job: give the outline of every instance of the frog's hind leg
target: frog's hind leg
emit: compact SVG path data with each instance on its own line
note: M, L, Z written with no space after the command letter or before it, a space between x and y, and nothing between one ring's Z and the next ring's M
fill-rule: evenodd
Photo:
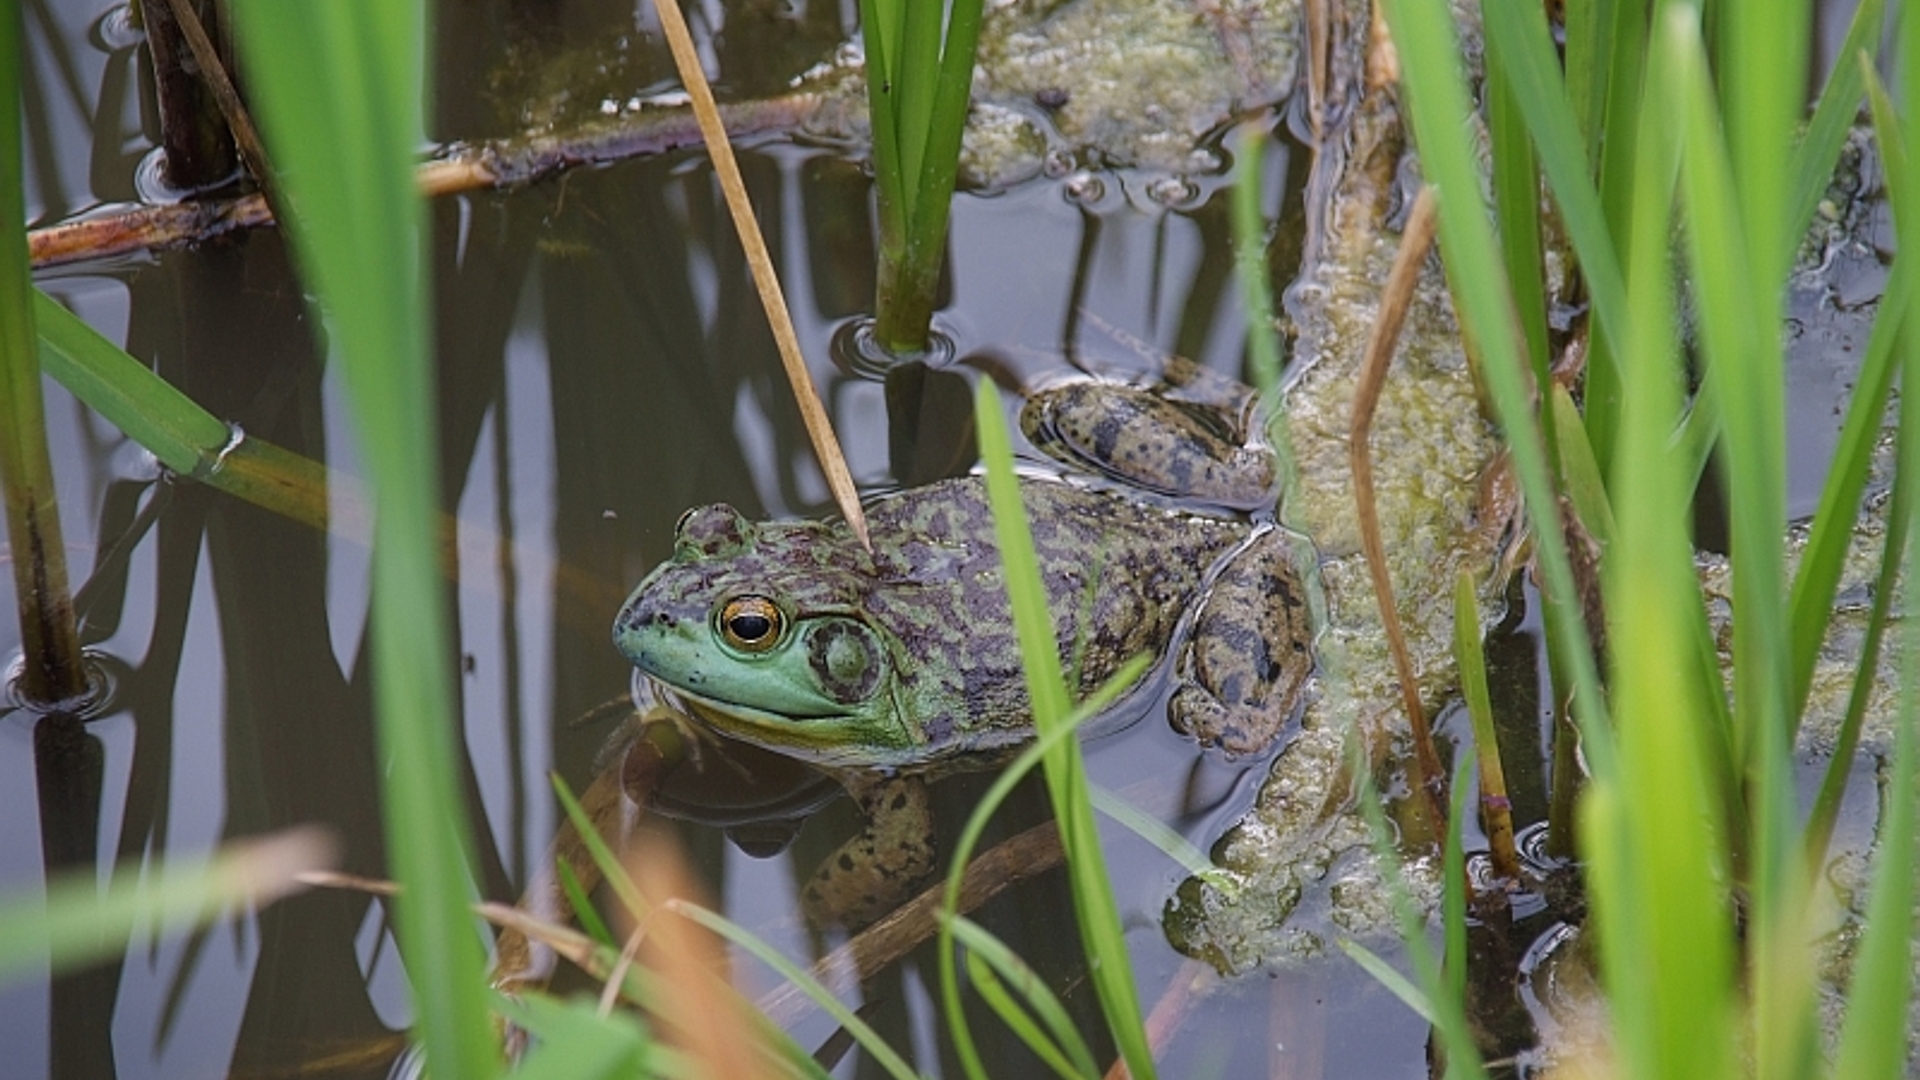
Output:
M1235 756L1262 753L1278 742L1295 716L1303 688L1312 670L1313 610L1302 569L1306 541L1278 528L1257 535L1220 573L1193 624L1180 667L1180 683L1168 708L1174 725L1207 746L1217 746Z
M1247 509L1271 507L1278 487L1275 455L1253 429L1258 410L1251 389L1182 358L1170 360L1160 382L1148 387L1098 380L1070 382L1036 392L1024 403L1019 420L1022 432L1037 449L1050 456L1161 493Z
M817 869L803 891L802 904L807 919L814 927L837 923L853 931L863 928L905 901L935 866L933 823L926 783L919 777L880 777L848 783L849 788L867 821L863 831L846 841Z

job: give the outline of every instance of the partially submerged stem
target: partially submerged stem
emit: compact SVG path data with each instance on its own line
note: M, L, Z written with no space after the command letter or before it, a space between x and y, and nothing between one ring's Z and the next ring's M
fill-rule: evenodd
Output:
M264 185L268 179L266 157L256 130L230 77L224 59L220 56L191 0L160 0L146 4L149 9L158 6L169 7L207 90L211 95L242 159L256 180Z
M690 97L734 223L743 244L758 294L768 317L794 399L828 485L847 524L864 547L871 548L867 526L857 492L829 420L812 385L779 281L748 197L722 121L677 0L653 0L677 68Z
M869 109L874 129L874 160L881 229L874 332L876 342L890 354L905 357L925 352L944 255L961 139L968 110L975 54L982 21L982 0L953 0L943 25L938 1L920 0L902 5L871 0L861 5L863 38L868 56Z
M1454 596L1454 651L1472 727L1477 761L1481 816L1495 873L1508 882L1516 881L1520 874L1509 798L1494 725L1481 635L1480 612L1471 576L1463 570L1457 575Z
M24 192L19 183L0 183L0 469L25 663L20 690L31 700L50 704L80 697L86 684L67 573L49 452L32 308L32 292L26 255ZM0 79L0 176L22 176L19 86L12 67ZM0 57L21 57L22 35L18 7L10 3L0 10Z
M196 191L229 180L235 169L235 146L214 102L211 90L192 69L200 62L191 48L179 10L190 6L193 0L148 0L140 5L146 22L147 40L152 57L167 182L179 188Z

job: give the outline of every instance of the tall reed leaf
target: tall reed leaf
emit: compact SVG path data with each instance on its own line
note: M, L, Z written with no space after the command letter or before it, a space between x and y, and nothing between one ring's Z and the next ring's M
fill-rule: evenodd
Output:
M0 7L0 140L0 497L3 501L24 662L19 688L29 700L50 704L76 698L85 691L86 681L73 611L47 441L40 367L37 356L25 229L20 88L22 27L18 4L7 0Z
M971 88L973 63L982 19L983 0L859 0L866 61L880 235L874 334L881 348L903 357L925 351L943 256L952 195Z
M1499 255L1480 195L1476 141L1466 122L1472 114L1449 9L1443 0L1386 0L1384 6L1399 54L1424 173L1439 193L1441 247L1456 308L1482 354L1482 370L1509 446L1536 536L1551 614L1572 665L1577 711L1587 735L1585 750L1597 776L1611 771L1610 739L1589 637L1582 623L1543 439L1532 409L1527 367L1522 345L1512 332L1515 318Z
M393 872L404 888L396 901L398 933L408 967L415 1015L433 1073L441 1077L484 1078L500 1068L487 1019L481 934L467 907L473 893L464 803L455 780L456 738L448 599L438 560L436 522L440 503L423 252L423 211L411 167L422 136L424 5L400 0L250 0L235 7L246 70L285 202L299 266L319 295L334 336L375 490L371 628L376 706L383 755L383 810Z
M1148 657L1142 656L1129 659L1105 682L1076 707L1064 722L1041 734L1006 767L978 801L954 847L942 897L939 942L939 976L943 1010L955 1051L968 1078L983 1078L987 1075L969 1026L961 1000L955 955L955 929L964 874L991 820L1019 782L1061 743L1073 740L1080 725L1103 712L1148 669Z
M1043 760L1052 804L1068 857L1069 874L1078 926L1102 1009L1120 1052L1135 1080L1151 1080L1155 1073L1125 946L1124 930L1113 900L1077 742L1067 739L1052 747ZM999 395L990 379L981 379L976 400L976 418L1000 553L1038 732L1043 736L1065 724L1071 711L1054 632L1012 457Z
M1726 888L1725 823L1710 783L1710 712L1681 658L1689 654L1689 623L1698 617L1691 542L1687 529L1692 483L1669 438L1680 413L1683 386L1667 242L1679 157L1679 125L1667 106L1681 90L1671 74L1687 63L1695 12L1678 11L1662 24L1657 62L1649 67L1648 106L1637 129L1628 282L1636 332L1623 351L1621 428L1611 491L1617 531L1603 571L1611 644L1610 666L1620 753L1618 772L1594 778L1583 821L1602 960L1619 1052L1628 1076L1730 1076L1734 1028L1732 925Z
M1910 1037L1907 1024L1912 987L1913 890L1916 777L1916 727L1920 725L1920 621L1902 619L1901 688L1895 756L1879 833L1879 866L1869 905L1869 922L1854 973L1849 1014L1843 1031L1836 1075L1846 1080L1896 1075L1906 1062ZM1920 58L1920 20L1907 13L1899 39L1905 104L1901 139L1907 147L1914 145L1920 109L1920 81L1910 76ZM1896 202L1896 226L1902 264L1920 250L1920 215L1904 211L1920 206L1920 180L1910 168L1902 170ZM1920 471L1907 467L1897 477L1908 519L1903 561L1909 582L1920 563ZM1906 409L1904 398L1899 431L1902 465L1920 462L1920 418ZM1902 378L1905 386L1920 386L1920 352L1909 333L1903 345ZM1908 306L1920 298L1920 283L1908 276Z

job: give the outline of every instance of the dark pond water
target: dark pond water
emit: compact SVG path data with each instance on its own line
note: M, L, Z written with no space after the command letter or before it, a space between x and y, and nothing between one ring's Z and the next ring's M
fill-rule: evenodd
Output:
M820 515L830 510L704 156L679 154L568 174L520 192L443 198L430 211L446 509L461 523L455 599L471 817L489 897L515 898L556 828L548 772L585 786L610 727L576 720L628 691L629 669L607 640L611 616L635 581L670 550L673 522L688 505L727 500L751 516ZM0 724L0 887L32 888L50 864L140 864L295 823L324 822L342 838L346 870L383 874L365 651L368 550L351 529L315 532L186 483L159 482L147 456L49 382L60 503L89 641L115 679L110 707L58 753L68 765L37 779L32 722L16 712ZM380 903L323 891L220 921L194 937L135 941L121 962L74 978L0 987L7 1077L386 1076L406 1025L405 974ZM1243 321L1232 283L1220 177L1173 209L1145 196L1146 176L1108 175L1102 197L1076 202L1057 179L957 201L943 326L962 358L1026 384L1081 363L1139 370L1167 351L1238 374ZM39 284L218 414L347 474L357 473L350 420L276 231L264 230L201 248L46 274ZM971 386L960 368L878 380L836 360L832 342L871 297L869 191L858 166L829 150L776 141L747 146L742 162L781 267L801 338L859 481L872 490L921 482L970 468ZM1337 954L1303 967L1244 975L1207 1000L1171 1046L1166 1075L1426 1076L1426 1027ZM140 52L86 4L29 3L27 200L36 224L131 199L154 136ZM443 3L436 42L436 136L465 139L514 131L523 104L571 84L648 92L669 84L664 53L637 31L630 3ZM725 797L688 792L675 831L728 913L803 959L815 948L793 912L798 883L855 825L845 800L817 815L775 856L786 827L727 828ZM1094 776L1205 846L1239 815L1259 777L1208 758L1153 720L1089 746ZM727 29L713 57L731 93L772 93L849 37L852 5L742 3L702 8ZM1065 885L1049 874L987 908L982 917L1060 988L1091 1031L1098 1016L1068 926ZM1143 994L1151 1002L1181 969L1158 918L1182 871L1135 838L1112 828L1109 856ZM921 968L912 962L867 988L877 1024L930 1070L945 1058ZM1305 154L1282 140L1268 148L1269 213L1297 205ZM1523 629L1506 653L1521 724L1532 720L1532 642ZM958 821L981 785L964 779L938 793L944 820ZM817 1019L796 1030L803 1046L824 1042L831 1029ZM1036 1065L1007 1051L997 1071L1027 1076ZM11 619L0 621L0 656L18 651ZM1036 819L1042 801L1031 791L1015 816Z

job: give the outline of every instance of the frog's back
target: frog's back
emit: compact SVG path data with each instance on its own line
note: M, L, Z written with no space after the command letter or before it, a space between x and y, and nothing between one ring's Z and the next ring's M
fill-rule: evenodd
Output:
M939 757L1013 739L1028 732L1031 715L983 480L971 476L915 489L876 501L869 509L878 579L866 602L869 612L888 626L914 662L902 691L923 721L922 744ZM1247 525L1203 517L1070 483L1024 479L1021 487L1064 669L1078 674L1079 693L1091 692L1133 655L1164 656L1183 612L1198 594L1209 569L1245 538Z

